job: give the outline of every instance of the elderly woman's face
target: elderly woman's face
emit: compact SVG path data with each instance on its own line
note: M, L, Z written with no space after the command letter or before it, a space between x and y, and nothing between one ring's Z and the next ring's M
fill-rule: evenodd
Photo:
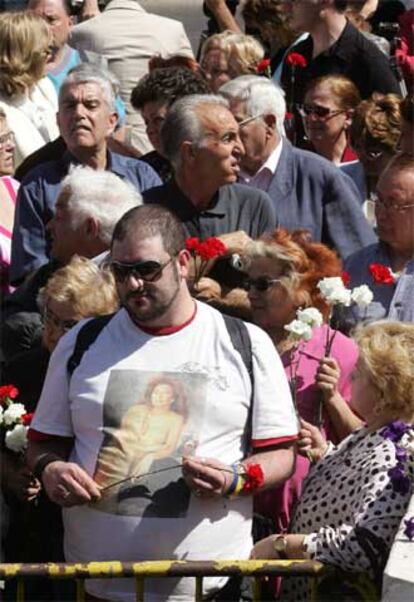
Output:
M338 98L332 94L330 87L326 84L322 84L309 91L305 97L304 108L306 111L303 117L304 125L306 133L310 141L316 145L320 142L331 143L333 146L341 136L346 140L346 131L350 124L351 120L349 112L342 109Z
M365 420L368 426L374 423L378 419L378 415L375 410L378 399L378 392L374 386L365 367L362 359L359 359L352 375L352 386L351 407L361 418Z
M254 322L265 330L281 329L294 318L296 309L285 288L278 282L269 282L272 280L280 278L281 274L281 269L277 262L271 258L256 258L252 262L248 269L248 275L250 279L250 289L248 295L251 306L252 314ZM261 290L264 283L267 283L267 290Z
M6 120L0 118L0 176L13 175L14 171L14 162L15 140L13 132L10 129Z
M44 316L43 314L44 327L42 339L43 344L50 353L54 350L60 338L79 321L79 316L76 315L72 306L69 302L58 301L53 299L46 299L45 305Z
M220 87L225 83L231 79L229 73L227 60L223 51L217 48L213 48L204 55L201 66L203 72L205 77L213 92L217 93Z

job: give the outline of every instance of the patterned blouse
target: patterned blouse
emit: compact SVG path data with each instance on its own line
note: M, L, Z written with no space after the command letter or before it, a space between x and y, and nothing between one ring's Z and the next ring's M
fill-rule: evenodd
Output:
M383 570L395 535L409 502L413 481L412 455L409 463L406 457L402 466L399 456L399 448L390 438L386 438L384 428L371 432L365 427L354 432L336 447L331 446L326 455L313 466L305 482L303 492L294 514L290 528L291 533L309 534L304 540L311 558L350 572L366 572L374 580ZM282 600L306 600L310 598L310 580L305 578L286 578L283 583ZM411 427L409 434L414 437L414 431ZM394 471L403 467L403 473ZM374 547L374 554L369 553ZM400 475L408 473L409 477Z

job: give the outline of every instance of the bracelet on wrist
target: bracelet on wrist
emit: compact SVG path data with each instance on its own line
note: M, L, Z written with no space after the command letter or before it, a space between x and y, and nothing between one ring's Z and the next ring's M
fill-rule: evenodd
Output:
M245 465L241 463L232 464L233 474L233 479L226 493L226 497L234 498L241 494L247 495L253 492L264 484L264 475L263 470L260 464L251 464Z

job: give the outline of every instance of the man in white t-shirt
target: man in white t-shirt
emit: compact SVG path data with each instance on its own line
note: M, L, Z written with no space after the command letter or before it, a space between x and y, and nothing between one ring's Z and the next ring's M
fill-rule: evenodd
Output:
M67 368L82 322L64 336L53 354L39 404L29 432L29 465L42 482L49 497L64 508L65 556L69 562L100 560L140 561L162 559L212 560L248 558L251 546L252 493L280 484L292 474L298 425L282 364L269 337L255 325L246 325L251 342L252 379L239 351L234 346L221 313L191 297L186 281L191 260L181 223L169 210L154 204L141 206L128 212L116 225L112 246L112 267L123 307L105 325L69 377ZM187 600L194 598L194 579L159 579L146 581L146 601ZM133 579L90 580L86 590L100 600L135 601ZM226 586L226 578L204 579L205 594L212 594Z

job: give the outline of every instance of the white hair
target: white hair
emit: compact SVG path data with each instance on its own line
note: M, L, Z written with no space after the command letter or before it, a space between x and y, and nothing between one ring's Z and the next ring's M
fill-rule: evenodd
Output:
M111 241L113 231L117 222L129 209L142 204L142 196L131 183L123 180L112 172L94 170L87 166L79 165L70 169L69 174L63 179L60 194L64 192L68 194L67 206L71 213L71 223L74 228L79 227L88 217L92 217L98 221L100 226L99 236L103 243L109 246Z
M228 109L229 105L228 101L220 95L208 94L192 94L184 97L176 101L169 110L161 130L161 144L163 153L172 164L175 170L179 169L181 161L181 146L184 141L188 141L198 146L202 143L205 135L197 109L200 105L211 106L221 106Z
M284 122L286 111L286 104L283 90L274 82L262 76L252 75L244 75L229 81L220 87L219 93L223 95L227 100L231 101L236 100L245 103L245 109L247 116L252 117L256 115L273 115L276 119L276 125L279 135L284 136Z
M99 86L101 90L103 98L109 109L113 113L116 109L115 105L116 99L116 95L119 89L119 83L116 77L106 69L93 63L84 62L78 65L70 70L68 74L63 81L59 91L59 105L63 98L67 87L71 85L76 85L88 83L93 83Z

